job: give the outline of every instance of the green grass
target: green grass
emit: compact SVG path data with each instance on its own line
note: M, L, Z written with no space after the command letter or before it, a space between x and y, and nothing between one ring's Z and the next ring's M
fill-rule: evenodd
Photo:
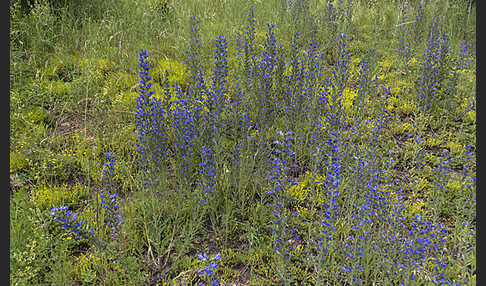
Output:
M297 13L298 22L292 22L292 11L282 12L282 1L240 1L236 0L202 1L148 0L34 1L28 13L18 0L10 2L10 278L11 285L194 285L200 279L197 272L206 266L196 258L199 252L222 255L216 274L223 285L278 285L287 278L300 285L318 285L317 266L306 259L309 250L298 248L290 253L292 264L279 268L272 241L272 215L268 202L266 177L257 171L265 163L259 150L245 149L238 185L233 186L234 173L225 164L227 157L225 146L233 144L232 138L220 143L220 151L215 160L218 170L229 170L219 174L213 199L202 206L191 194L197 177L174 178L176 162L169 160L161 184L150 187L145 186L146 170L138 168L137 135L135 120L138 85L138 51L145 48L149 52L156 95L163 94L164 70L168 71L170 84L187 86L190 81L184 52L189 48L190 17L195 15L200 22L201 61L208 80L213 69L214 39L223 34L228 41L229 75L228 86L235 87L235 78L243 69L236 52L237 36L243 41L250 4L254 5L256 24L256 53L261 54L268 22L274 24L278 44L290 48L295 30L303 31L303 44L297 48L304 53L310 39L318 40L329 61L335 59L337 30L348 33L348 47L352 57L351 82L357 81L359 60L372 48L377 51L370 61L373 72L391 88L388 110L392 117L380 140L380 151L398 154L392 169L397 176L409 175L401 186L386 185L405 196L391 198L403 201L409 224L416 213L446 224L452 233L447 243L447 276L466 285L475 285L476 274L475 239L475 211L468 210L469 190L451 180L437 199L432 192L440 151L446 147L454 160L452 168L457 175L467 162L463 146L469 144L476 146L475 70L459 72L456 87L448 102L438 102L427 115L418 111L416 83L421 71L421 55L425 49L426 39L419 41L408 69L399 59L396 25L401 1L343 1L343 7L352 7L352 17L339 19L335 29L325 21L325 1L308 1L308 13ZM449 33L451 50L456 51L463 40L476 44L475 5L469 10L469 1L443 1L430 2L424 16L426 28L430 26L434 15L440 15L443 31ZM119 195L120 211L124 222L120 236L111 237L105 225L99 223L103 213L96 198L103 189L103 171L106 151L117 154L114 182ZM300 215L293 222L310 238L318 225L319 201L323 199L311 177L302 171L297 178L301 185L286 190L298 199L291 205ZM81 216L107 244L102 246L63 231L49 215L50 208L66 205ZM260 142L277 139L277 130L285 127L282 115L274 123L269 133L255 135ZM296 145L298 163L303 165L311 160L309 146L302 142ZM353 186L353 177L344 178L343 192L350 201L360 199L346 186ZM379 97L371 96L368 113L376 115ZM418 151L424 151L425 170L416 169ZM342 220L341 236L349 234L348 218ZM298 122L304 133L311 128L304 122ZM376 257L369 257L369 265L377 266ZM312 13L315 26L304 18ZM471 220L473 225L464 228L461 223ZM331 66L325 66L322 73L329 74ZM418 133L423 143L412 140ZM372 282L380 277L368 277Z

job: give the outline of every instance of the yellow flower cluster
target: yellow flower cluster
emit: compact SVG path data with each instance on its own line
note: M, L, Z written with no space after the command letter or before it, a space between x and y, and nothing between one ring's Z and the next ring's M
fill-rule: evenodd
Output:
M17 150L10 152L10 173L15 173L21 171L28 166L29 162L24 154Z
M17 146L15 147L13 151L10 152L10 173L13 173L21 171L29 165L29 160L25 155L23 150L26 144L26 142L22 140L18 142L17 141Z
M75 203L85 191L83 186L79 185L69 186L66 184L50 186L44 182L39 184L31 191L30 195L30 199L31 203L37 207L42 210L46 210L57 206Z
M307 200L312 198L317 205L321 205L327 200L320 194L320 190L319 186L323 184L325 180L324 176L312 174L309 170L304 176L303 180L297 185L293 185L288 189L286 190L285 195L291 198L295 198L295 202L298 206L302 204Z
M56 96L65 96L70 94L71 92L71 83L69 82L65 82L61 80L44 80L41 82L41 86L47 91L51 94L52 94Z
M414 216L418 214L422 214L423 208L425 204L416 194L421 193L421 190L425 189L429 184L427 180L422 179L416 185L417 187L413 190L411 194L404 198L395 192L391 190L388 195L388 199L390 200L390 206L403 203L405 209L401 213L406 220L406 222L411 223ZM383 186L379 188L382 192L390 189L390 186ZM393 208L389 210L389 215L392 215L394 212Z
M158 61L153 73L154 81L161 83L166 76L165 71L167 70L168 75L167 79L171 85L175 86L176 85L183 87L187 85L189 80L189 75L184 71L187 69L185 64L183 62L172 59L163 59Z

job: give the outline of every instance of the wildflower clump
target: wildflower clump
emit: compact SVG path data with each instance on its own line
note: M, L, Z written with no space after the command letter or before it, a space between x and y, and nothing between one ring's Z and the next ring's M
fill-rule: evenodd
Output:
M197 272L202 281L199 281L198 284L200 286L208 286L210 285L215 286L219 286L219 279L215 277L214 278L215 271L218 265L217 263L221 258L221 253L216 254L213 258L210 259L208 255L205 253L199 253L198 256L198 260L204 262L208 263L206 268L203 269Z
M116 191L116 187L114 183L114 178L116 175L114 167L114 164L116 160L116 156L112 152L108 152L105 154L107 161L104 165L103 174L104 192L101 192L99 195L101 205L105 212L106 225L111 229L112 234L115 234L116 231L119 231L123 222L120 215L118 199L118 192Z
M86 224L84 220L80 220L77 214L70 210L65 206L59 206L61 207L52 208L50 212L50 216L64 229L75 234L79 238L92 240L93 242L97 242L97 238L93 236L94 229L92 227L90 231L86 231L85 228Z
M294 33L289 54L277 41L275 24L268 24L260 52L255 44L255 26L253 7L250 7L246 32L236 55L242 57L239 67L242 74L231 84L227 42L224 36L216 36L211 79L207 81L202 70L199 21L192 16L186 66L190 78L186 88L165 83L164 92L173 93L169 102L156 99L151 89L146 51L141 51L141 80L138 112L141 155L146 160L173 172L175 185L182 190L189 190L214 220L216 205L227 199L226 190L238 192L250 184L242 185L243 177L261 175L264 179L261 196L272 217L269 223L276 273L286 286L294 282L293 271L303 280L303 263L312 269L315 280L338 284L365 284L375 278L390 284L409 284L415 281L451 281L443 270L449 267L444 258L449 230L438 218L442 215L429 213L424 195L434 182L442 189L456 190L471 185L470 178L462 182L444 179L445 172L437 172L441 179L435 181L419 174L437 160L426 149L439 148L443 142L425 135L426 124L414 122L415 107L419 105L422 116L453 90L446 90L449 69L450 47L448 35L440 30L438 18L434 21L422 59L423 64L415 83L416 100L399 99L414 88L408 73L397 83L389 84L397 79L395 63L386 57L379 68L375 67L376 50L371 48L363 55L353 57L348 42L352 34L336 31L335 56L331 62L326 58L318 41L310 40L304 50L300 32ZM399 60L412 72L411 64L420 33L409 19L409 7L402 5L397 26ZM407 154L414 178L421 178L409 194L410 178L397 175L402 153L384 140L399 134L410 149ZM210 277L218 265L213 261L200 273L207 283L219 283ZM335 3L329 0L327 8L332 12ZM199 260L209 261L207 255L199 254ZM158 179L171 181L165 172ZM445 203L439 199L436 204L443 208ZM344 17L343 7L339 6L339 14ZM299 260L300 266L290 264Z
M321 186L325 181L325 177L319 174L314 174L308 171L303 175L303 178L296 184L291 185L286 191L286 197L293 198L294 201L293 204L300 205L309 204L311 200L316 200L311 203L319 206L326 201L326 198L321 196L317 193Z
M53 1L16 0L12 6L11 140L14 144L10 154L11 279L14 285L87 284L108 281L115 285L229 284L316 285L474 285L476 277L476 139L476 62L473 1L294 0L262 1L231 6L230 14L218 17L228 6L228 1L125 1L114 10L113 1L95 1L89 5L51 5ZM71 11L89 17L84 8L97 12L90 21L70 21ZM126 52L140 43L147 45L133 54L136 63L130 67ZM36 2L31 12L19 14L23 2ZM83 58L65 56L82 47Z
M440 21L437 16L432 24L432 25L426 48L423 55L422 62L421 75L417 83L417 88L418 100L420 109L424 111L429 110L437 103L443 92L443 83L448 73L449 65L448 66L449 56L449 37L447 33L440 31L439 23Z

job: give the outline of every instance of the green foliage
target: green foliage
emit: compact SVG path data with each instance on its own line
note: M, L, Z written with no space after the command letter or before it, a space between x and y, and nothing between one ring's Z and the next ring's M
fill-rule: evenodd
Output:
M15 152L10 152L10 173L15 173L23 170L27 167L28 167L29 162L27 158L21 153L17 151L13 151Z
M47 258L40 256L40 252L37 240L31 240L26 246L26 250L22 251L18 249L11 254L12 265L11 272L15 274L12 278L12 285L24 285L32 283L38 283L43 280L40 277L45 270L42 265L47 259ZM44 236L37 239L45 240L48 238Z
M50 240L45 230L43 221L37 212L29 207L28 196L25 189L20 189L16 195L11 198L10 203L10 216L11 220L10 229L10 280L13 285L21 285L38 284L43 282L47 275L47 267L49 259Z
M243 41L249 5L254 4L256 27L254 56L261 55L267 23L274 23L277 39L286 53L297 30L303 34L298 49L305 58L310 39L319 40L318 51L327 54L323 74L330 74L337 57L335 40L339 32L348 33L348 49L351 54L349 82L340 97L348 124L356 121L355 101L358 96L359 61L367 56L369 49L376 49L376 55L369 59L372 74L391 87L386 109L389 115L386 132L380 139L380 147L397 155L391 174L403 180L402 185L384 187L390 201L404 204L405 223L411 225L416 214L447 224L451 234L444 260L448 265L445 275L467 285L474 285L476 279L475 218L471 209L474 182L469 178L461 181L459 172L466 164L464 144L476 144L476 63L471 69L455 70L456 55L451 55L443 72L438 104L427 114L419 116L416 84L427 39L415 42L413 55L407 63L401 63L397 53L396 27L400 1L335 1L336 23L329 22L325 1L291 1L302 6L290 6L288 1L254 1L92 0L86 1L44 0L10 0L10 242L10 279L13 285L182 285L196 283L202 265L195 256L205 248L211 253L222 252L218 273L221 284L238 283L253 285L277 284L280 278L275 262L270 225L273 218L268 206L265 156L249 142L242 148L240 173L225 164L225 152L238 141L232 133L218 137L217 168L226 171L218 176L213 200L202 207L191 194L198 174L187 179L188 185L180 184L174 173L175 162L170 162L159 182L151 186L146 185L144 170L138 169L137 136L135 118L139 82L136 52L141 46L155 54L151 72L156 97L162 96L166 79L174 99L173 86L187 89L190 77L183 52L188 48L189 17L195 15L201 22L201 63L207 80L212 78L214 39L219 34L227 36L229 51L228 99L235 100L236 77L244 70L235 47ZM296 170L295 179L300 183L283 190L287 196L295 199L288 206L299 215L289 221L307 239L320 229L316 219L329 199L321 189L327 175ZM424 1L424 31L428 31L434 15L441 15L441 29L449 34L451 51L456 51L460 42L466 40L476 45L474 1ZM124 219L123 230L118 237L110 237L109 230L97 225L105 213L97 208L94 197L102 188L104 154L113 150L119 159L115 167L114 185L121 198L120 212ZM100 233L107 242L106 247L95 246L55 227L48 215L50 208L67 204ZM291 250L286 272L297 285L312 285L316 272L308 258L312 253L307 242ZM250 133L258 144L279 139L276 132L286 128L285 114L279 114L268 130L254 126ZM443 149L454 159L452 177L443 183L444 188L437 197L436 169ZM353 193L352 166L344 166L340 203L360 203L360 195ZM297 164L305 165L310 159L307 137L314 129L303 121L298 123L305 140L296 143ZM381 90L369 95L365 120L375 114ZM352 234L350 218L341 218L337 232L341 238ZM366 132L374 126L369 122L349 145L365 146ZM418 282L430 281L435 264L430 260ZM379 262L370 254L367 272L372 282ZM240 77L244 100L253 100L254 89L246 89ZM272 86L273 98L284 98L283 87ZM409 2L410 15L415 15L418 1ZM419 152L425 152L423 168L418 165ZM201 154L198 145L193 163L198 164ZM229 118L237 112L231 109L225 115ZM352 8L351 19L346 16L347 8ZM475 175L475 162L470 172Z

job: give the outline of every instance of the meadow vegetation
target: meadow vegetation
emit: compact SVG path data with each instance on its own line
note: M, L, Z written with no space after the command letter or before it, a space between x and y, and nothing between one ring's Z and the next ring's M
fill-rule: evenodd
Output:
M267 0L263 1L217 0L184 1L164 0L12 0L10 10L10 285L476 285L476 15L475 0L410 1L378 0Z

